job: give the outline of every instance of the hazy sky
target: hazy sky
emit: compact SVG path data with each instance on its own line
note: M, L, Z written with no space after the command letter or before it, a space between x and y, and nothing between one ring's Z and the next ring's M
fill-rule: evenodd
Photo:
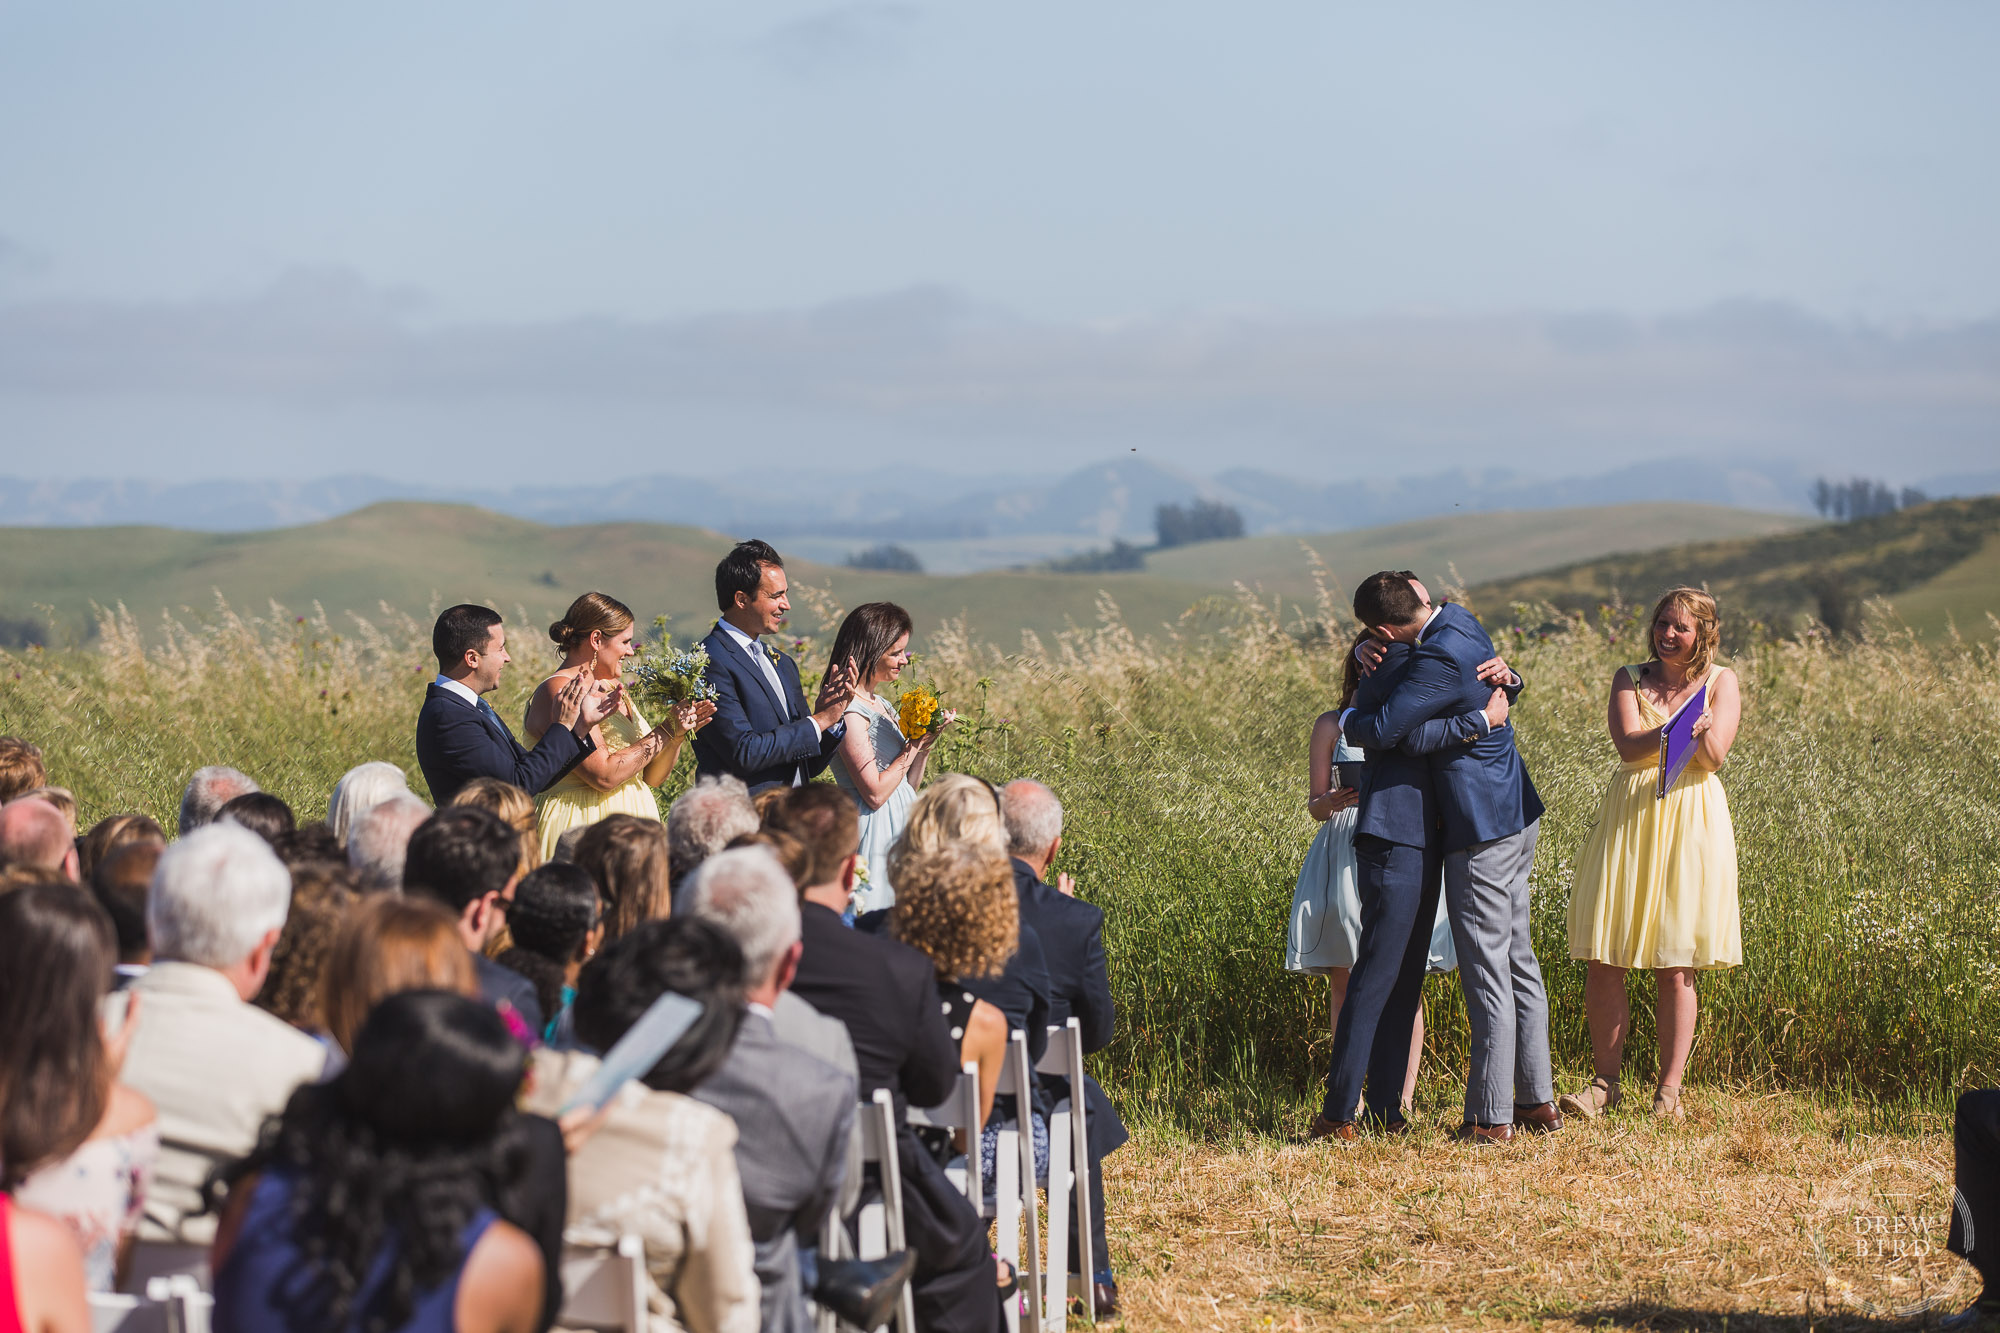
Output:
M1521 464L1569 471L1633 446L1762 452L1877 468L1888 446L1905 478L2000 457L2000 157L1990 138L2000 119L2000 7L1982 3L1615 6L1277 3L645 3L346 5L0 3L0 472L308 475L361 470L436 479L472 449L515 478L556 445L601 447L621 471L726 471L750 448L781 464L825 451L916 452L955 469L1056 467L1138 441L1201 471L1245 460L1328 473L1387 465L1368 451L1393 442L1447 464L1505 449Z

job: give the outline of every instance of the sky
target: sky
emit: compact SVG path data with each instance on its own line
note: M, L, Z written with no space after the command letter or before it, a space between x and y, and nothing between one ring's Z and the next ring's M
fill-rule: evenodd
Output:
M2000 8L1980 3L1742 5L1183 3L779 3L774 0L303 6L0 3L0 475L313 476L366 471L430 482L476 467L517 483L548 469L707 474L908 458L963 472L1044 470L1135 448L1199 472L1248 463L1317 477L1502 459L1568 474L1634 453L1797 458L1915 478L2000 458L2000 159L1989 138L2000 117Z

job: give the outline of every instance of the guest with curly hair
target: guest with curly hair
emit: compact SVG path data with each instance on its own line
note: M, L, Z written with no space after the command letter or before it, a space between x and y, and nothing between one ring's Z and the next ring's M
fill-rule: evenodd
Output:
M324 1038L326 1026L322 1000L321 976L342 923L358 897L352 872L342 865L312 863L293 869L290 910L272 955L269 973L253 1004L312 1036Z

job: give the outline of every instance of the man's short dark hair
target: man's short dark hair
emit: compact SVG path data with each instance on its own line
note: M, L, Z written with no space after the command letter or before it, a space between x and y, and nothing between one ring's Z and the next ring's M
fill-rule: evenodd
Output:
M735 593L741 592L754 599L760 586L763 566L768 565L783 568L783 562L777 551L767 543L755 538L737 544L716 567L715 579L719 610L726 612L735 608Z
M291 807L279 797L265 792L250 792L234 798L223 805L217 813L217 821L227 817L256 833L275 848L280 838L294 831L297 822Z
M474 604L461 604L449 608L439 615L433 630L433 650L441 672L448 673L462 664L465 652L474 650L484 651L491 628L502 623L502 617L490 608Z
M800 891L833 882L839 876L843 863L859 848L858 816L854 800L834 784L816 783L794 788L770 808L763 823L766 830L788 835L802 845Z
M428 896L441 902L459 915L467 905L491 893L503 890L520 866L521 847L520 834L489 811L475 807L459 806L440 810L420 825L411 836L404 865L403 886L405 893Z
M727 1057L743 1017L743 953L733 938L714 923L690 915L642 923L604 948L579 974L573 1014L577 1037L600 1050L609 1050L664 992L671 991L703 1004L703 1013L640 1081L659 1091L689 1092L713 1075Z
M1424 604L1413 586L1418 576L1409 570L1378 572L1363 581L1354 594L1353 609L1358 621L1372 628L1407 625L1417 620L1422 613Z

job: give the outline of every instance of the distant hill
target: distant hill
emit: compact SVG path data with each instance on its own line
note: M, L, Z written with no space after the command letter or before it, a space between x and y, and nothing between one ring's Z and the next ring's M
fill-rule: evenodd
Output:
M1757 620L1787 632L1811 617L1839 630L1856 627L1866 598L1887 597L1907 623L1927 633L1942 632L1949 621L1977 637L1991 637L1986 614L2000 611L2000 495L1981 498L1935 502L1875 518L1813 527L1759 538L1708 542L1592 559L1526 575L1483 582L1470 590L1475 604L1487 616L1502 616L1510 605L1548 603L1567 611L1586 611L1608 601L1648 602L1670 585L1708 585L1725 604L1725 616Z

